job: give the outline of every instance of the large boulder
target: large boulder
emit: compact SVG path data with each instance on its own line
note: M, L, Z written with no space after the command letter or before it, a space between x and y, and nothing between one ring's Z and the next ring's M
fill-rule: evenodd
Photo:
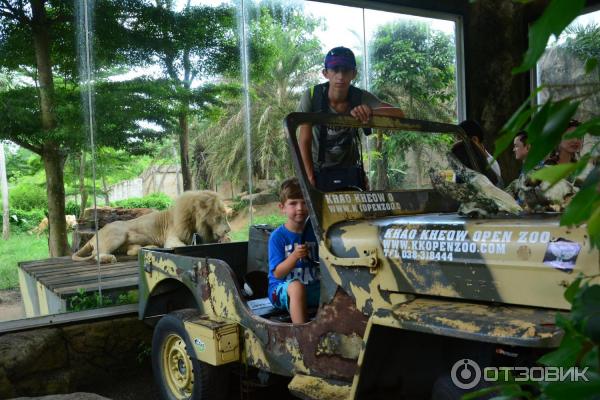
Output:
M0 335L0 398L13 398L19 396L39 396L43 395L75 392L95 382L109 381L140 369L140 356L146 353L151 343L152 329L134 317L121 317L108 320L81 323Z

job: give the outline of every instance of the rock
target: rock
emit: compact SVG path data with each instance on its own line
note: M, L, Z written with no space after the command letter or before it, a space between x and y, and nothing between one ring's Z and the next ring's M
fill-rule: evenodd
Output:
M60 331L55 329L49 328L23 332L18 334L11 334L0 337L0 353L3 367L9 380L15 381L27 375L63 368L68 366L68 361L65 342Z
M152 336L152 329L133 316L91 322L60 326L6 334L0 337L0 398L12 398L16 396L37 396L60 393L68 393L83 389L94 382L103 381L111 382L117 377L121 377L136 369L142 356L147 353ZM89 397L65 397L65 399L86 399ZM104 399L99 396L89 399ZM48 397L58 399L63 397Z
M257 193L250 195L248 195L244 196L240 199L249 201L252 200L253 205L262 205L278 201L278 196L274 194L267 192L260 192L262 193Z
M271 191L278 188L279 181L275 180L271 180L261 179L263 180L258 180L254 182L255 186L255 190L258 192Z

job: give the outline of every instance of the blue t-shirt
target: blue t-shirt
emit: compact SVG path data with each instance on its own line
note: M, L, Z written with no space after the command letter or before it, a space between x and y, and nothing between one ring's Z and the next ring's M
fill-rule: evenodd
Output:
M297 279L306 285L319 282L319 271L316 262L318 260L317 243L313 230L309 227L305 229L304 240L302 234L289 231L283 224L270 234L269 245L269 299L275 287L288 280ZM295 243L299 244L303 243L307 245L309 249L308 259L298 260L296 265L284 279L279 279L274 276L274 269L289 256L293 252Z

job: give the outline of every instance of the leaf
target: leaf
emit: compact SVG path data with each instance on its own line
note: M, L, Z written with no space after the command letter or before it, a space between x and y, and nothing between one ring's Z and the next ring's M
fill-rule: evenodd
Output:
M579 163L568 163L564 164L557 164L559 165L546 166L540 170L534 171L531 175L532 178L548 182L552 185L565 178L572 174L577 167Z
M591 186L582 189L574 196L561 217L560 224L568 226L577 225L583 223L590 217L593 210L594 201L597 197L596 188Z
M571 367L575 365L582 348L585 338L578 334L568 334L566 333L561 342L560 346L555 350L542 356L538 361L541 364L546 366L561 367Z
M596 207L592 214L589 218L587 224L588 232L592 245L600 250L600 207Z
M513 139L517 132L520 131L535 110L532 106L532 100L539 92L545 88L545 86L541 85L534 90L530 95L519 107L502 128L500 131L500 138L496 140L495 147L494 158L498 158L501 153L512 144Z
M554 34L558 37L563 30L579 15L585 4L585 0L552 0L544 11L541 17L533 23L529 29L529 47L525 54L523 62L519 67L512 70L513 74L524 72L529 70L533 67L544 52L550 35Z
M600 343L600 310L594 315L590 316L585 323L584 334L588 337L595 343Z
M574 130L564 135L564 139L577 138L581 138L587 133L588 133L594 136L600 136L600 117L595 117L585 122L580 125Z
M463 397L462 395L461 400L472 400L479 399L486 395L492 394L498 392L500 392L503 387L503 385L494 385L496 386L492 386L476 390L472 392L466 393Z
M582 379L575 381L570 381L552 382L548 383L544 391L545 395L552 399L564 399L568 400L573 399L584 399L588 398L591 399L600 392L600 378L596 376L590 378L588 382Z
M598 345L596 345L582 357L580 364L581 367L589 367L590 369L599 370L600 368L600 350Z
M567 288L564 293L564 298L571 304L572 304L575 296L579 290L580 285L582 280L582 277L577 277Z
M592 72L598 65L598 59L596 58L590 58L586 60L585 67L585 73L588 74Z
M585 180L580 190L570 202L563 214L560 221L560 224L569 226L583 223L591 217L593 211L597 208L600 201L597 190L597 186L600 181L600 169L597 165L589 174Z
M532 120L527 129L528 134L530 139L531 147L524 164L524 170L527 172L540 163L546 156L551 151L560 143L562 136L568 125L568 123L576 111L579 105L578 101L561 100L561 101L554 103L547 102L542 109Z

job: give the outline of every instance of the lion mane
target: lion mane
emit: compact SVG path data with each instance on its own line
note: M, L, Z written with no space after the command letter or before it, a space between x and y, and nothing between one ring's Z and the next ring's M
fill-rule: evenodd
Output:
M199 233L203 243L214 243L225 239L230 229L227 219L228 210L214 191L202 190L204 191L189 191L184 193L176 199L174 205L167 210L153 212L128 221L115 221L106 225L97 233L98 241L98 249L96 249L96 234L85 245L72 255L72 259L76 261L88 260L98 257L101 263L116 263L115 254L137 255L142 247L154 247L169 248L183 246L191 244L194 233Z

